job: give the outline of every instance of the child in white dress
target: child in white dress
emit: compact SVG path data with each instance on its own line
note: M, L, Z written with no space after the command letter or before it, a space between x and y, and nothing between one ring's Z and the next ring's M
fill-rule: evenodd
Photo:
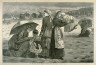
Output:
M41 53L42 49L40 43L40 37L38 35L38 30L34 30L33 33L33 39L30 40L30 46L31 44L30 48L30 52L35 53L35 55L38 59L38 54Z

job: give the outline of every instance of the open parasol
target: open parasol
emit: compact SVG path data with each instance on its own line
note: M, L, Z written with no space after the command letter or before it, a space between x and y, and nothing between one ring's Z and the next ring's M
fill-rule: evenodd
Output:
M31 26L32 30L34 30L38 24L34 22L30 21L23 21L19 22L13 26L10 32L10 36L11 34L15 34L23 30L24 30L29 26Z

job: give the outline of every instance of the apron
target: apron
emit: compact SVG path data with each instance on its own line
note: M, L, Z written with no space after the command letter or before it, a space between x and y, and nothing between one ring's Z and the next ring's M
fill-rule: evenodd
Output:
M60 48L64 48L64 39L63 41L64 34L63 36L64 31L64 27L55 27L54 31L55 29L55 48L62 49Z

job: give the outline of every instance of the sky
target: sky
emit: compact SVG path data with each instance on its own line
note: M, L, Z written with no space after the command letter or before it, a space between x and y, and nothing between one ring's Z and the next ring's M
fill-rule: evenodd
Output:
M31 6L40 6L53 7L80 7L93 6L93 3L92 2L88 3L90 2L4 2L3 5L5 6L9 5L10 6L24 6L22 5Z

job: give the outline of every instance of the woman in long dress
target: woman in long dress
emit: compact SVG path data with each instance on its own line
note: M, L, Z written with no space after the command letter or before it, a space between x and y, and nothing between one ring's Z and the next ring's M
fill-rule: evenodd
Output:
M61 11L58 11L56 14L56 15L53 20L53 23L54 27L52 31L51 45L50 48L51 46L50 51L50 55L52 59L63 59L65 53L64 50L64 37L63 39L64 35L64 25L67 23L63 22L65 21L60 18L61 16Z
M43 19L41 31L40 36L41 34L41 42L42 40L41 44L42 48L41 56L45 58L49 58L49 53L51 40L51 36L53 23L52 22L52 18L50 14L50 11L48 10L44 10L44 13L45 17Z
M15 35L10 39L8 43L9 47L10 55L16 57L27 57L27 56L29 52L30 44L29 45L30 37L28 37L28 32L32 29L28 27L26 30L22 30L22 31Z

